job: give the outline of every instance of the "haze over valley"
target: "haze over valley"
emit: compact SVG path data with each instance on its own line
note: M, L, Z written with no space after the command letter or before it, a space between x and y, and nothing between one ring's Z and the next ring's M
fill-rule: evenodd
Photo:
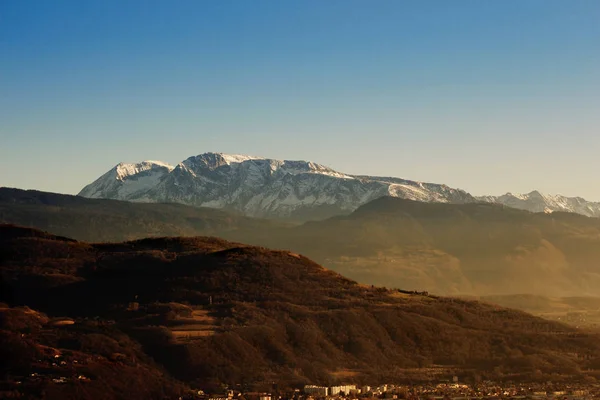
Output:
M449 295L501 295L526 293L545 296L599 296L600 283L597 268L600 251L600 219L569 213L534 213L489 203L429 203L390 197L384 197L371 201L349 214L305 223L292 223L287 220L257 219L222 210L165 203L135 203L3 188L0 192L0 222L34 227L81 240L106 242L137 239L146 237L211 235L245 243L298 252L310 257L325 266L361 283L370 284Z

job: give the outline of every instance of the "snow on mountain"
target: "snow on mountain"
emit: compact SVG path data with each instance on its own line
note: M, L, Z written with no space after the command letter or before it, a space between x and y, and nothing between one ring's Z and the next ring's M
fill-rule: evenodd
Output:
M507 194L500 196L488 196L474 197L465 191L440 184L418 182L399 178L352 175L341 173L323 165L307 161L277 160L251 156L216 153L205 153L185 159L175 167L159 161L146 161L136 164L120 163L81 191L78 195L93 198L107 198L143 202L173 202L199 206L234 210L250 216L269 218L292 218L302 220L319 219L351 212L363 204L383 196L391 196L427 202L487 202L503 204L510 207L536 212L567 211L600 218L600 203L589 202L579 197L572 198L559 195L545 195L535 191L525 194Z
M348 175L316 163L305 161L277 160L250 156L215 153L205 153L185 159L175 167L160 162L148 161L138 164L119 164L81 191L78 195L95 198L107 198L145 202L175 202L191 205L235 210L250 216L272 218L318 219L350 212L367 202L383 196L392 196L423 201L463 203L476 201L471 195L461 190L449 188L445 185L418 182L396 178Z
M84 197L93 198L109 198L123 200L136 200L150 189L154 187L175 168L171 165L158 161L145 161L137 164L124 163L120 163L95 181L83 188L79 195Z
M221 155L223 159L227 164L240 163L246 161L251 160L262 159L259 157L255 157L246 155L232 154L221 154Z
M526 194L517 194L509 193L499 196L483 196L477 197L477 200L486 202L499 203L514 208L526 210L533 212L545 212L547 213L559 211L576 213L592 217L600 217L600 203L596 202L590 202L580 197L568 197L560 195L546 195L534 190Z

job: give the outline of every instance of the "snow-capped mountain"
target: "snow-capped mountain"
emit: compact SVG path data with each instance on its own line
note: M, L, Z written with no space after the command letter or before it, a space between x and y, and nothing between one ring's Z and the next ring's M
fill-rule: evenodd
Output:
M306 161L277 160L250 156L218 153L205 153L187 159L175 166L157 161L146 161L136 164L120 163L81 191L80 196L92 198L106 198L142 202L175 202L190 205L234 210L250 216L268 218L290 218L302 220L319 219L351 212L363 204L383 196L390 196L428 202L448 202L452 203L483 202L498 203L514 208L537 212L567 211L600 218L600 203L590 202L578 197L567 197L559 195L545 195L535 191L525 194L507 194L500 196L485 196L475 197L460 189L454 189L442 184L425 183L390 177L380 177L344 174L322 165Z
M158 161L146 161L136 164L120 163L91 184L86 186L78 195L90 198L105 198L136 201L140 199L147 191L153 188L175 168L165 163Z
M502 204L514 208L526 210L533 212L552 212L559 211L576 213L592 217L600 217L600 203L588 201L580 197L567 197L560 195L546 195L536 191L525 194L517 194L509 193L499 196L485 196L477 197L477 200L482 201Z
M462 203L477 201L474 197L464 191L439 184L424 183L396 178L349 175L312 162L267 159L258 157L217 153L205 153L187 159L174 167L162 162L148 161L137 164L119 164L83 189L78 195L91 198L106 198L144 202L176 202L190 205L235 210L250 216L271 218L318 219L351 212L363 204L385 195L422 201Z

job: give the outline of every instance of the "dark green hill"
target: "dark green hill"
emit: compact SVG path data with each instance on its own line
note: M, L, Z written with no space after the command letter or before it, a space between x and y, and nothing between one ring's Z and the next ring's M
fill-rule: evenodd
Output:
M598 337L582 333L570 327L515 311L471 301L408 293L357 284L297 254L238 244L210 237L145 239L117 244L89 244L6 225L0 227L0 269L2 280L0 300L11 306L4 313L29 314L15 307L29 306L39 318L72 317L73 325L56 326L47 321L30 327L19 318L0 327L5 339L2 351L14 354L4 372L7 377L37 374L45 390L57 390L50 377L63 374L92 376L94 388L112 384L113 376L99 367L83 371L71 361L78 357L118 368L120 379L147 370L146 379L158 376L164 367L169 375L196 388L217 388L220 383L240 384L257 389L275 380L288 386L309 383L414 381L459 375L464 379L479 377L520 380L543 379L583 379L585 375L594 375L600 352ZM66 367L17 361L34 360L42 349L69 354ZM75 391L81 383L70 380L64 387ZM141 364L136 373L118 365ZM183 387L163 376L173 390ZM130 378L144 384L139 375Z
M207 208L199 208L176 204L133 203L129 202L103 199L91 199L75 196L20 189L0 188L0 222L32 227L82 240L98 242L103 241L120 241L155 236L190 236L203 235L251 237L256 232L289 225L278 222L249 218L234 213Z

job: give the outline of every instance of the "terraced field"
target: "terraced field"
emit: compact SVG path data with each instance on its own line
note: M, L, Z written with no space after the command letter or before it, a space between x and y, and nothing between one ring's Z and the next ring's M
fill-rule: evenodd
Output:
M176 321L179 325L174 325L169 328L176 342L181 342L191 340L198 337L213 336L218 327L215 324L215 318L209 315L208 310L201 309L193 310L191 318L181 318Z

